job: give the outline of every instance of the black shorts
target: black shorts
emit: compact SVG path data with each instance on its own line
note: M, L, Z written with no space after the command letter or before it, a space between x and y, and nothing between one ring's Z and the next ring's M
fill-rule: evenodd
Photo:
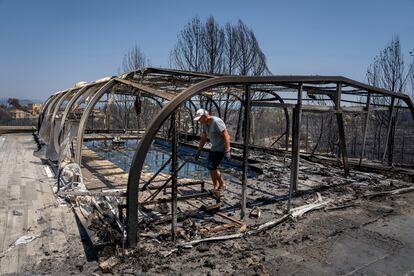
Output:
M212 151L210 151L208 156L208 160L207 168L210 170L216 170L221 162L224 156L224 152Z

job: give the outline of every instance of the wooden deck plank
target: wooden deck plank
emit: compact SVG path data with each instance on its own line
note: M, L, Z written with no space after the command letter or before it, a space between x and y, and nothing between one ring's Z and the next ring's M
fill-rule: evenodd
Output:
M40 264L42 260L55 259L57 265L59 259L65 256L77 256L86 259L76 222L72 212L67 206L60 206L52 192L53 179L49 179L45 173L44 167L37 158L32 155L36 147L31 134L8 134L0 137L2 141L0 156L0 174L2 178L0 182L0 202L2 202L0 210L0 275L10 273L25 274L29 273L30 269ZM18 245L9 250L11 244L24 235L39 236L30 243ZM60 274L57 270L53 274Z

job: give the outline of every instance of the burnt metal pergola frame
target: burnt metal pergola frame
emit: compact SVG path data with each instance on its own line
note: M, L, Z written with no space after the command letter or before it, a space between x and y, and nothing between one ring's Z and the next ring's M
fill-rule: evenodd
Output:
M267 76L263 77L229 76L221 76L198 83L184 91L166 105L164 107L154 119L148 128L140 142L133 158L129 174L127 192L127 239L130 246L135 246L137 242L138 216L138 210L139 206L138 199L138 185L146 155L159 129L162 125L170 116L174 120L176 110L185 102L206 89L211 89L219 86L234 85L245 85L244 102L244 127L242 188L241 203L241 217L245 216L246 208L247 164L249 145L248 138L250 134L249 118L251 107L250 86L258 84L273 84L282 85L286 83L297 87L297 102L293 109L293 131L291 175L289 194L289 201L288 208L290 208L290 198L293 190L297 191L299 159L299 148L300 126L302 107L303 87L303 83L319 84L320 83L336 83L336 91L335 95L331 97L335 104L335 112L337 119L340 141L340 147L345 171L345 175L349 174L349 168L347 157L344 126L341 106L342 84L350 85L368 91L368 94L373 93L383 94L392 98L398 98L404 101L410 110L414 119L414 107L410 98L405 95L380 89L342 77L331 77L319 76L315 77L297 76ZM174 237L177 217L176 212L177 199L176 196L176 186L173 185L171 202L172 206L172 232ZM279 104L278 107L285 107L288 105ZM173 165L176 161L173 154ZM176 175L173 171L173 178Z
M145 94L152 99L158 98L167 102L150 124L140 142L133 157L128 178L126 212L127 241L130 246L135 246L137 242L138 216L139 203L138 201L139 185L144 162L151 145L162 125L170 118L172 130L172 154L171 158L172 170L171 180L172 228L173 238L176 231L177 211L177 173L179 169L177 149L179 137L177 131L179 110L187 101L194 110L198 107L191 99L197 95L203 95L213 104L220 115L220 106L211 94L227 93L233 95L240 103L240 111L243 118L242 123L243 141L242 145L243 153L241 204L241 218L246 214L246 198L250 127L251 107L263 107L282 108L285 114L286 124L286 151L289 145L289 109L292 110L292 157L288 207L290 209L290 198L297 189L298 180L301 118L304 111L321 112L330 112L335 113L340 141L339 147L345 174L349 174L349 169L346 146L343 113L348 111L365 114L363 144L359 162L361 163L364 155L370 111L377 109L389 110L389 122L387 128L387 143L383 158L385 159L391 131L391 124L396 108L395 102L404 103L414 117L414 105L408 96L367 85L341 76L223 76L169 69L147 68L118 76L114 76L77 86L54 94L47 99L39 116L38 129L49 128L46 144L52 144L58 152L63 134L69 115L77 104L84 102L86 106L81 117L77 133L74 162L81 165L83 137L89 117L94 107L105 93L109 93L117 85L123 85L137 91L129 95L140 97ZM332 102L333 106L304 105L304 91L309 95L322 95ZM367 97L366 105L353 108L342 106L340 102L361 103L342 99L343 94L354 95L362 95ZM372 94L391 98L391 106L376 107L371 102ZM265 93L273 96L273 99L252 99L253 94L262 90L266 86L271 86ZM290 90L295 96L290 99L280 96L276 91L275 86ZM237 93L229 91L220 91L224 87L237 87ZM59 137L54 137L54 127L58 127ZM60 124L55 126L57 117L61 119ZM61 105L68 101L62 112ZM326 86L333 83L333 87ZM169 86L176 86L172 90Z

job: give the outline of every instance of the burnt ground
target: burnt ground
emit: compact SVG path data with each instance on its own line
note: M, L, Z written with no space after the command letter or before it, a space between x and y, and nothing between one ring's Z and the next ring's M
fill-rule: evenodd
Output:
M119 259L120 263L113 268L110 272L124 274L149 274L220 275L224 274L245 275L406 275L414 274L414 265L412 258L414 251L414 240L412 236L414 224L414 193L396 196L375 198L371 200L355 199L354 206L335 210L320 210L309 213L297 221L289 221L260 234L243 239L199 244L190 249L181 248L170 255L165 257L173 247L162 245L144 246Z
M321 209L314 210L297 219L290 218L285 222L259 234L238 239L216 242L201 243L190 248L177 246L184 242L207 237L239 233L237 228L211 234L201 233L200 229L206 226L220 225L226 222L216 216L207 214L190 217L179 223L179 235L176 245L172 242L169 234L170 224L159 224L143 223L139 244L134 250L122 250L120 243L109 243L96 249L96 259L102 269L97 269L93 260L83 260L79 254L73 254L64 250L64 258L55 258L51 256L27 268L27 272L33 274L79 274L166 275L220 275L224 274L245 275L408 275L414 274L414 240L412 236L414 225L414 193L371 197L364 196L368 193L393 190L410 186L413 184L372 173L352 172L350 176L345 178L339 168L330 167L302 160L299 175L300 183L299 190L292 202L293 208L320 201L331 201ZM249 230L265 222L282 217L286 207L286 197L289 180L288 160L272 156L260 156L263 160L267 160L263 175L249 181L248 198L248 213L255 209L262 213L258 218L250 217L245 220ZM239 184L237 180L237 173L231 172L225 176L229 187L223 194L222 212L234 218L238 217L239 208L235 204L239 199ZM105 227L94 222L89 230L102 231ZM147 212L156 215L160 206L155 206ZM193 202L196 207L201 204Z

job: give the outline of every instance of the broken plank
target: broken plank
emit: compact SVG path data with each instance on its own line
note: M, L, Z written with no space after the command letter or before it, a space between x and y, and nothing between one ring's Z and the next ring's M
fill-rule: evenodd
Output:
M392 195L396 195L405 193L414 192L414 184L413 186L397 189L389 191L375 192L367 193L362 196L367 197L369 197L367 198L378 196Z

